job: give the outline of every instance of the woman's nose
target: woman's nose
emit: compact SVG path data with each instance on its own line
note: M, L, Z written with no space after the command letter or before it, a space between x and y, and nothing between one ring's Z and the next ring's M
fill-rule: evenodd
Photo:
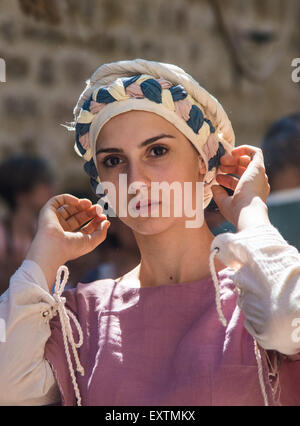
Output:
M145 182L141 181L135 181L131 183L128 188L128 193L131 194L137 195L139 193L142 198L143 199L148 199L150 195L149 194L149 188L147 184Z
M144 190L150 186L150 182L151 182L149 175L146 170L145 166L141 165L132 165L129 170L128 173L127 180L128 188L130 188L130 193L132 189L133 193L135 193L138 191Z

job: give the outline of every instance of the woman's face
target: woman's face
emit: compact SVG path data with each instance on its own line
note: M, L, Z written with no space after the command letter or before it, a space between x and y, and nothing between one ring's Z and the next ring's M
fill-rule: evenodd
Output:
M168 121L154 113L142 111L131 111L119 115L109 120L101 130L96 143L96 159L100 182L111 182L116 189L116 215L134 231L145 235L156 234L187 219L183 205L183 195L181 198L179 186L182 190L185 195L184 182L190 182L193 207L196 208L196 182L203 181L199 169L198 154L187 138ZM165 191L170 193L170 202L163 197L163 191L153 190L163 182L167 183ZM126 218L119 202L126 197ZM182 207L181 217L180 218L173 208L181 203ZM170 215L166 214L162 207L169 203ZM170 186L173 182L176 187L176 191L170 191ZM122 173L126 178L121 184L119 178ZM131 187L132 193L127 193Z

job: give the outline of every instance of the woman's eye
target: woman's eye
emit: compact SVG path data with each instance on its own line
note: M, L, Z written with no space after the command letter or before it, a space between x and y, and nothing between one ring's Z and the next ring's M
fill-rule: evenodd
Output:
M103 160L103 164L107 167L114 167L120 164L121 160L119 157L113 156L111 157L109 157Z
M152 148L151 147L150 154L151 152L151 156L161 156L165 154L168 150L168 149L162 146L156 146Z

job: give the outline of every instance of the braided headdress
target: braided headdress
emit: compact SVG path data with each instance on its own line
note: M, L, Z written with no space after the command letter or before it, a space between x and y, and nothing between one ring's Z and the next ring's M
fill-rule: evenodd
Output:
M226 152L230 152L234 145L234 133L230 122L225 112L219 102L196 82L193 78L179 67L169 64L137 59L136 60L122 61L102 65L94 72L81 95L74 109L76 138L75 147L76 152L85 159L84 169L89 175L92 186L95 191L100 181L96 166L95 151L97 138L102 127L108 120L117 115L132 110L141 110L156 113L170 122L187 137L197 150L204 161L206 168L206 173L204 177L204 208L208 205L212 197L211 186L216 183L215 178L220 161L220 157Z

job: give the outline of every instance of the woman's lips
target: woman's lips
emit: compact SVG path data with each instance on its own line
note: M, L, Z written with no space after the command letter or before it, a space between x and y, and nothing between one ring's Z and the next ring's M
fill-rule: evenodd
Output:
M136 209L138 210L142 209L149 208L152 206L159 205L160 203L159 201L149 200L140 200L142 201L138 201L136 205Z

